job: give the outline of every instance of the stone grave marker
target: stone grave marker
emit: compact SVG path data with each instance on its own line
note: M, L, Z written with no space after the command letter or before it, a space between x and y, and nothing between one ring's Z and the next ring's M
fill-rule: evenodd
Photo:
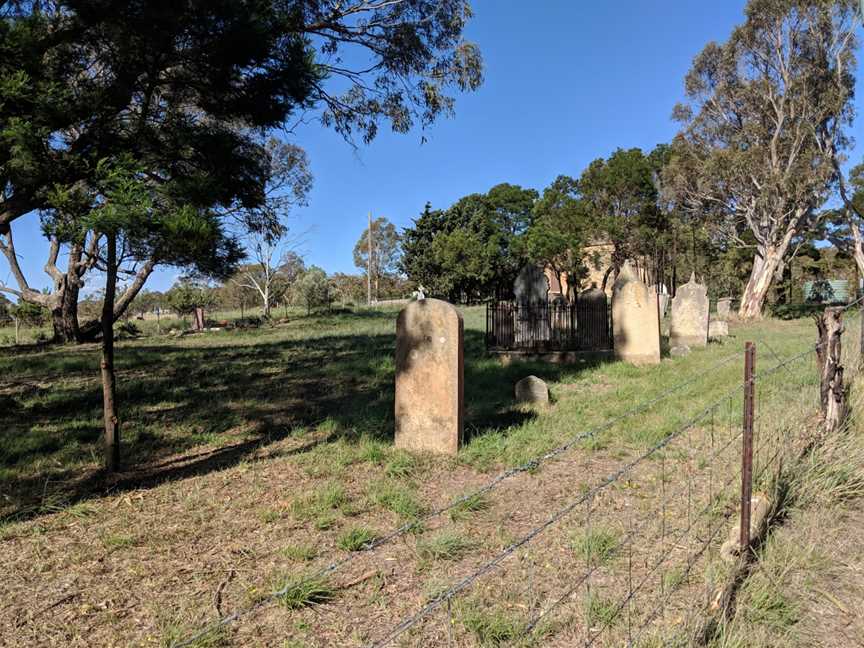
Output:
M712 320L709 322L708 337L714 339L728 336L729 334L728 322L721 320Z
M719 319L727 320L729 318L731 311L731 305L732 301L731 298L723 298L718 300L717 305L717 314Z
M549 394L548 387L543 380L535 376L531 375L518 381L515 387L515 397L518 402L523 403L545 405L549 405Z
M680 346L699 347L706 346L708 341L709 311L709 302L707 294L707 287L697 282L695 278L695 274L691 274L689 282L680 287L671 302L670 333L669 341L670 347Z
M427 298L410 304L400 312L397 321L395 402L395 446L406 450L456 454L463 435L464 416L464 329L462 317L457 309L445 301Z
M596 287L596 284L592 284L592 288L578 294L576 310L577 322L577 336L586 350L593 351L608 349L609 338L608 321L608 300L605 292Z
M639 279L628 261L624 265L613 287L612 304L612 314L614 349L616 358L637 365L656 364L660 362L660 330L657 293Z

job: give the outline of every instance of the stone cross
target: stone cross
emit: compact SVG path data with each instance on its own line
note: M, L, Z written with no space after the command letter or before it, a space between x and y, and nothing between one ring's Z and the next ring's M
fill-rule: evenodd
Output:
M705 347L708 342L709 314L709 303L706 286L697 282L694 273L687 284L679 287L671 304L670 329L670 336L669 341L670 347L684 346L693 347Z
M657 293L640 280L628 261L624 265L613 287L612 310L614 349L616 358L637 365L656 364L660 362L660 329Z
M400 312L397 321L395 399L395 447L416 451L425 451L455 455L463 436L464 420L464 332L462 316L456 308L444 301L427 298L410 304Z

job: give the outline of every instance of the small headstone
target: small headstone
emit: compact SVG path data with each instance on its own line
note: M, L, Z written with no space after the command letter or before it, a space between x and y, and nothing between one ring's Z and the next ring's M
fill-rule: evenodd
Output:
M637 365L660 363L660 334L657 292L650 289L638 277L628 262L626 261L613 287L612 315L615 358Z
M462 316L456 308L444 301L428 298L410 303L399 315L397 321L395 399L395 447L409 450L456 454L463 435L464 407L464 333Z
M513 289L514 301L521 304L531 304L546 303L548 298L549 287L547 279L543 269L536 265L527 265L522 269L514 282Z
M538 377L532 375L518 381L515 387L515 397L518 402L523 403L546 405L549 403L549 392L546 383Z
M711 320L709 323L709 329L708 333L709 337L714 339L728 336L729 334L728 322L720 320Z
M682 357L690 354L691 350L689 346L683 345L675 346L670 349L670 356L675 357Z
M731 311L731 305L732 301L731 298L723 298L718 300L717 305L717 314L719 319L723 319L725 320L729 318Z
M707 345L709 320L709 303L706 286L696 282L695 274L691 274L690 281L679 288L671 303L670 330L670 347L681 346L699 347Z

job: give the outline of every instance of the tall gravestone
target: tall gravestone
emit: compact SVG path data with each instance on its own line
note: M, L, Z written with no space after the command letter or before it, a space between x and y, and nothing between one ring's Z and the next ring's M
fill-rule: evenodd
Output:
M416 451L456 454L463 435L464 417L464 332L462 316L452 304L436 299L426 299L413 302L400 312L397 321L395 405L395 447Z
M717 313L719 319L728 320L731 312L731 298L723 298L718 300L717 305Z
M612 316L615 358L637 365L656 364L660 362L660 328L657 293L639 279L628 261L626 261L613 287L612 304Z
M706 286L698 283L695 278L695 274L691 274L689 282L678 288L671 304L670 331L670 347L684 346L693 347L706 346L708 341L709 321L709 303Z

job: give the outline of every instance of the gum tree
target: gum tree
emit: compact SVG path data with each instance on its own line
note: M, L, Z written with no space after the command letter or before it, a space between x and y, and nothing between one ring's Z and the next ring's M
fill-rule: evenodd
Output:
M753 255L752 269L742 295L739 316L746 319L757 318L774 279L781 276L797 236L816 225L815 214L827 198L836 178L833 157L848 145L844 130L851 123L856 41L853 32L857 0L749 0L745 20L724 43L711 43L697 56L685 82L687 102L676 107L674 114L683 127L674 144L674 154L665 179L671 195L680 208L707 222L714 232L731 244L751 248Z

